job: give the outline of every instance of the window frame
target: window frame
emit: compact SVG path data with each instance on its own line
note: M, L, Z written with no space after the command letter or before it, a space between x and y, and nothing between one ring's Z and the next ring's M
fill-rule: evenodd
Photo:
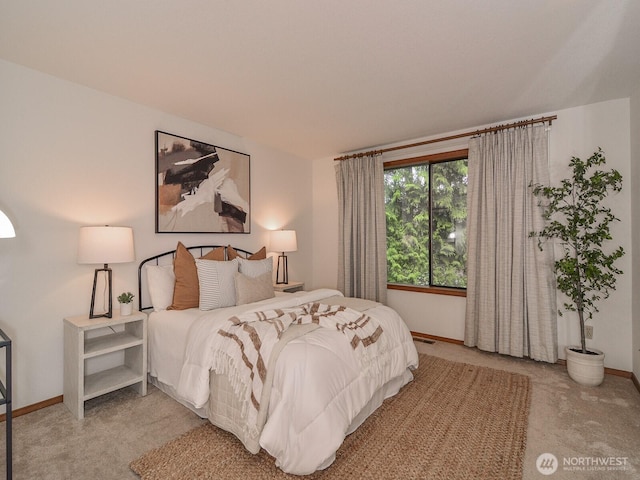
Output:
M468 149L461 149L450 151L437 153L402 159L387 161L383 162L383 169L386 170L416 165L435 164L444 162L468 159ZM458 287L428 286L407 285L399 284L387 283L387 289L409 291L423 293L466 297L466 288ZM430 200L429 205L429 215L430 231L432 231L433 216L431 211L432 207ZM431 237L429 240L429 252L430 258L429 265L430 271L433 267L431 261L432 255ZM429 181L430 199L431 201L432 179L432 175L429 175ZM432 277L431 270L428 278Z

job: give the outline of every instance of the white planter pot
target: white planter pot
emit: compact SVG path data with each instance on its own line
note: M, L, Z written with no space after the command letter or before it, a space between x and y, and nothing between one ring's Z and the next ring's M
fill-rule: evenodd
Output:
M596 354L585 354L571 350L576 349L581 350L581 348L576 346L566 346L565 350L567 365L567 370L570 377L579 384L587 386L597 386L601 384L604 378L604 353L593 348L587 348L591 352Z
M132 314L133 303L131 302L129 303L120 303L120 315L123 316L127 316Z

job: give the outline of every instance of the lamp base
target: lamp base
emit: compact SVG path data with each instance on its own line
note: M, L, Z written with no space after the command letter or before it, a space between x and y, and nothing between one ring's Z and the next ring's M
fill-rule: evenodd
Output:
M95 268L90 310L89 317L91 319L106 317L107 318L112 318L112 271L107 264L104 264L104 268L100 269L96 269ZM100 314L94 314L94 309L96 290L98 276L99 272L105 272L106 278L107 291L106 294L108 298L108 308L107 312Z
M288 284L288 270L287 257L283 252L278 258L277 271L276 280L276 284ZM280 280L280 276L281 266L283 271L282 280Z

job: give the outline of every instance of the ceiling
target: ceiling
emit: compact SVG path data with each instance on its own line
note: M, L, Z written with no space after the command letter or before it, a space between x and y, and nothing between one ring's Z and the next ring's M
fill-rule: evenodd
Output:
M640 1L634 0L347 0L304 1L300 0L92 0L0 0L0 58L311 159L478 126L605 100L628 97L640 87Z

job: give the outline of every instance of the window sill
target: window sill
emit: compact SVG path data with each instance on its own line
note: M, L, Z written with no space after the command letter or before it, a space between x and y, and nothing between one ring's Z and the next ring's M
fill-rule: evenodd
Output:
M387 284L387 289L394 290L400 290L432 294L455 296L462 297L466 297L466 289L451 288L443 287L425 287L409 285Z

